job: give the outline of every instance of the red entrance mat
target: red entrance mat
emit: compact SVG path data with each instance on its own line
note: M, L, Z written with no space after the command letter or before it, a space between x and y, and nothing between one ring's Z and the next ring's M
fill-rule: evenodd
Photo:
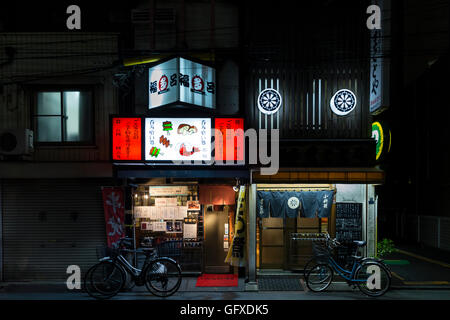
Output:
M202 274L201 276L197 278L196 287L237 287L238 285L238 276L234 274Z

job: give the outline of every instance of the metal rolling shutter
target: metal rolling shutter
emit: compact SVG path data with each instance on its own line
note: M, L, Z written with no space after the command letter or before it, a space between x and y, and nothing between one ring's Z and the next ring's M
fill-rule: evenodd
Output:
M96 248L106 243L105 226L102 199L101 186L111 185L111 180L85 179L55 179L51 180L3 180L2 189L3 215L3 276L5 281L38 280L67 280L66 268L70 265L79 265L83 274L93 264L97 261Z

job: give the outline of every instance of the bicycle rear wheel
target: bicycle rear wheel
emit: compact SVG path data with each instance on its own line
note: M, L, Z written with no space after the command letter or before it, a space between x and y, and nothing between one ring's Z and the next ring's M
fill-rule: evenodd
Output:
M162 297L167 297L175 293L180 287L182 278L181 273L181 269L178 264L174 261L170 259L164 258L158 258L150 263L147 267L145 271L145 281L147 289L152 293L157 296Z
M326 290L332 282L333 278L333 271L331 267L327 264L317 264L310 269L307 274L306 278L306 282L307 286L311 291L316 292L320 292Z
M102 261L91 268L86 275L86 288L92 297L99 299L105 299L110 298L117 294L123 287L125 283L125 274L121 267L115 263L110 261Z
M378 297L383 295L389 290L391 282L390 274L387 268L381 263L374 261L369 261L363 263L357 270L355 274L355 279L357 282L358 288L365 294L372 297Z

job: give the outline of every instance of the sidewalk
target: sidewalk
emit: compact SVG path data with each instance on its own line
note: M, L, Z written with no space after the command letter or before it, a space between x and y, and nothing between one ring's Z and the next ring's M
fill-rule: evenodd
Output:
M419 245L396 245L397 251L387 256L383 257L385 261L389 266L393 274L391 288L394 289L450 289L450 252L440 250L433 248L422 247ZM296 274L276 276L271 274L266 274L262 273L258 277L258 292L293 292L308 291L303 279L303 274ZM0 293L62 293L81 292L84 290L68 290L65 282L0 282ZM239 278L237 287L196 287L196 277L184 277L179 292L225 292L246 292L245 278ZM336 292L355 291L344 282L340 282L337 277L328 290ZM143 287L134 287L130 292L140 293L148 291L144 285Z
M393 277L392 288L407 289L450 289L450 252L445 251L433 248L429 248L418 245L406 245L402 244L396 246L397 251L384 257L385 261L391 269Z

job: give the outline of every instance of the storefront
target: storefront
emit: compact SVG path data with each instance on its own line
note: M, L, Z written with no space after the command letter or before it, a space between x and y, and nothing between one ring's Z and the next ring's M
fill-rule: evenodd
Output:
M248 245L248 258L250 283L256 283L257 274L263 274L268 270L301 271L312 256L312 241L320 239L327 233L332 237L336 237L340 242L350 242L354 240L367 240L367 245L362 252L365 256L374 256L376 252L377 199L374 186L383 182L384 173L376 169L364 168L342 169L284 169L274 176L262 176L257 173L253 173L249 192Z
M133 193L133 231L137 248L148 247L158 248L158 254L175 258L181 265L183 272L196 273L225 273L234 272L229 263L225 263L225 259L230 248L233 232L237 193L234 189L233 179L210 179L206 185L202 179L191 178L190 181L179 182L175 181L169 184L154 184L158 181L141 182Z

